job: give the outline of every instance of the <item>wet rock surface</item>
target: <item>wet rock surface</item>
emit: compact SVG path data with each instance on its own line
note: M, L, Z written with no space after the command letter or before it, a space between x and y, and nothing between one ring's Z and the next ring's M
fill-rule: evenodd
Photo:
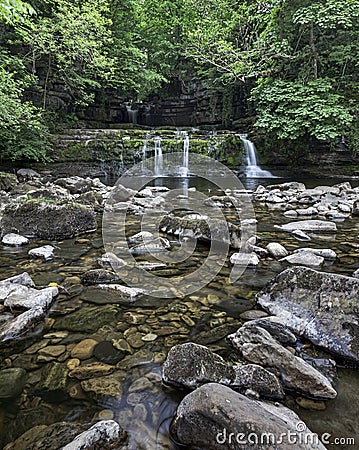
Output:
M3 235L12 232L45 239L61 239L70 238L80 234L95 230L97 226L95 214L92 209L76 203L60 204L42 201L36 201L32 200L8 205L5 209L1 221L1 231Z
M235 380L235 370L227 364L220 356L210 351L207 347L192 343L187 343L172 347L168 354L167 359L163 367L163 379L165 383L183 388L194 389L208 382L214 382L229 385Z
M359 357L358 329L359 325L357 311L359 304L359 279L333 274L319 272L306 268L295 267L283 271L262 290L257 296L258 303L266 310L282 319L285 324L292 330L321 347L340 357L347 358L358 361Z
M291 450L293 446L288 439L288 430L296 434L298 433L297 425L300 419L294 412L283 406L276 406L272 404L249 399L241 394L235 392L230 388L219 384L209 383L197 389L185 397L180 404L177 410L176 416L171 426L171 431L176 441L182 444L210 450L217 450L225 448L243 450L248 448L248 435L252 433L259 436L263 433L270 433L275 436L284 436L283 442L275 447L282 450ZM325 450L324 446L319 441L318 445L297 443L295 447L299 450L312 450L316 449ZM270 442L255 446L259 449L270 449ZM311 433L304 423L301 433ZM239 432L244 442L237 442L235 437ZM234 433L231 440L229 440L229 433Z
M242 357L251 362L262 366L279 370L280 377L285 387L312 397L317 397L325 399L330 399L335 398L337 394L329 381L319 372L300 358L295 356L288 350L276 342L267 331L260 327L248 323L242 327L234 334L227 337L229 341Z

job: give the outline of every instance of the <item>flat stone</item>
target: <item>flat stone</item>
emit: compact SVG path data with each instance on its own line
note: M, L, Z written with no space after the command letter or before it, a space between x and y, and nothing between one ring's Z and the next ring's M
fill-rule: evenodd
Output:
M258 310L249 310L240 314L240 318L244 320L253 320L261 318L268 316L268 313Z
M98 342L96 340L92 339L85 339L75 345L75 346L71 351L71 356L80 360L85 360L91 358L93 354L94 349Z
M294 253L306 252L310 252L318 256L322 257L326 260L334 260L338 257L337 256L336 252L330 249L319 249L304 247L306 248L301 248L294 251Z
M106 398L114 400L118 402L122 399L122 387L121 383L117 378L112 375L108 376L99 377L88 379L81 381L81 386L84 391L88 393L97 400L102 400L100 399Z
M82 275L81 276L81 280L83 284L90 284L111 283L119 280L119 276L116 273L109 270L103 269L93 269L86 272Z
M324 263L324 259L322 256L318 256L312 252L304 251L299 251L301 252L294 253L291 255L287 256L284 258L280 259L280 261L284 261L290 264L295 265L301 265L313 267L319 267Z
M302 221L298 221L292 222L279 226L274 226L284 231L288 231L291 232L295 230L300 230L305 232L324 233L336 233L337 227L334 222L317 220L306 220Z
M19 246L26 245L29 243L29 239L25 237L18 234L13 233L9 233L5 235L4 235L2 239L2 243L5 245L12 246Z
M69 374L70 377L75 378L79 380L84 380L96 377L101 377L110 374L114 372L115 368L114 366L102 363L96 363L98 362L80 366L71 371Z
M138 288L134 288L118 284L98 284L96 287L100 289L116 292L120 298L129 302L130 303L136 301L138 297L141 297L144 293L145 295L146 291L142 289Z
M293 267L282 272L269 283L256 297L259 304L266 310L282 319L283 323L296 333L309 340L313 343L340 357L359 361L359 350L358 331L359 323L357 312L359 305L359 279L330 273L324 273L302 267Z
M297 340L296 336L289 330L285 324L282 319L276 316L267 316L269 317L264 317L253 320L249 322L251 325L255 325L260 327L264 329L270 333L273 338L283 345L292 345L296 344Z
M140 377L140 378L134 381L129 387L129 392L137 392L150 389L154 386L153 385L152 383L148 378L144 377Z
M312 240L311 239L311 237L309 236L301 230L295 229L290 233L294 236L299 240L308 241Z
M56 358L61 355L66 351L66 346L62 345L51 345L43 348L38 351L38 354L45 356L53 357Z
M9 368L7 369L0 370L0 400L4 399L8 399L18 397L21 393L24 387L26 380L26 371L21 368Z

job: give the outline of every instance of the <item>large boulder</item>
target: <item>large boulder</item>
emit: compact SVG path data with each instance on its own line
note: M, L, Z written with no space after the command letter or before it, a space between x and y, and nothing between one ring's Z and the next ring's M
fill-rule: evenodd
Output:
M235 380L236 376L234 369L230 366L219 356L204 346L193 343L184 343L186 344L177 345L171 348L169 352L163 368L163 381L168 384L184 388L194 389L206 383L213 382L229 385Z
M60 178L54 181L54 183L66 189L72 194L81 194L88 191L92 188L92 181L90 178L86 178L86 179L78 176L74 176L72 177L64 178Z
M183 237L196 238L205 242L210 242L214 241L219 242L223 242L234 248L240 248L241 234L241 227L232 223L209 218L208 216L197 214L189 214L181 217L170 214L166 216L164 216L160 224L161 231L170 234L178 235Z
M226 386L214 383L209 383L188 394L182 401L177 410L176 416L171 426L171 431L175 441L191 448L199 448L209 450L247 450L251 448L258 450L267 450L271 448L278 450L325 450L325 448L293 411L280 405L250 399ZM294 448L293 445L293 435L297 437Z
M293 353L279 344L267 331L260 327L248 323L243 326L235 333L227 337L234 348L247 360L253 363L278 370L280 375L281 380L286 388L296 391L308 396L329 399L335 398L337 394L326 377L307 363L302 359L293 355Z
M1 231L3 235L9 233L13 232L28 236L34 236L40 238L53 240L70 238L83 233L95 230L97 225L94 211L90 208L79 204L74 203L60 204L49 202L29 200L19 203L10 204L5 208L1 223Z
M283 322L294 332L308 339L315 344L340 357L359 361L359 321L357 313L359 306L359 279L330 273L325 273L302 267L293 267L282 272L269 283L262 291L257 294L257 302L267 311L281 318Z

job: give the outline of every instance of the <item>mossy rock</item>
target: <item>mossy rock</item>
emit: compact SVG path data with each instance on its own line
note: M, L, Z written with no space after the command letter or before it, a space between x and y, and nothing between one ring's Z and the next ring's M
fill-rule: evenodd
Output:
M95 230L97 227L96 217L94 212L91 208L75 203L58 204L51 201L45 200L41 199L28 200L19 204L15 203L10 204L5 208L3 216L1 220L1 229L2 235L9 233L16 233L27 236L33 236L44 239L57 240L71 238L83 233Z
M77 332L86 332L91 333L96 331L104 325L114 322L119 311L116 307L110 305L106 306L96 307L85 307L77 311L57 319L54 325L54 329L59 330L65 330Z

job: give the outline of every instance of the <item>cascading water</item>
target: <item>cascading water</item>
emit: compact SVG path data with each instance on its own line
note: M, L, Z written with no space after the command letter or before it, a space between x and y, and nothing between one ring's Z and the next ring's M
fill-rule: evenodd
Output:
M132 109L132 106L130 105L126 105L126 107L130 123L135 124L137 124L138 109Z
M147 152L147 148L148 140L150 136L150 133L148 132L147 131L146 136L143 142L142 153L142 171L146 170L145 169L146 163Z
M257 164L257 160L256 151L255 145L251 141L247 139L247 135L240 135L241 140L242 139L246 153L247 166L245 171L246 177L251 178L276 178L271 172L261 169Z
M155 175L158 176L162 175L163 169L163 158L161 145L161 141L160 137L156 137L154 138L155 148L155 152L154 169Z
M180 173L182 177L186 177L188 176L189 168L189 137L187 132L184 132L183 135L184 139L183 148L183 164L180 170Z

